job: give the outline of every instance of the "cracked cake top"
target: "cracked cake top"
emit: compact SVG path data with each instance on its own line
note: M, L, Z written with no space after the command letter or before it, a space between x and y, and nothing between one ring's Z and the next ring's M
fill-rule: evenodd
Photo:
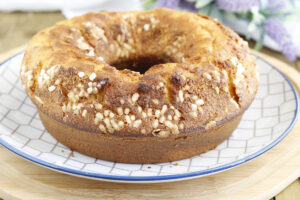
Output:
M167 9L156 9L151 11L113 12L106 12L90 13L57 23L55 26L43 30L32 39L27 48L21 67L21 78L28 94L41 111L56 120L86 131L126 137L167 137L172 134L190 133L196 130L207 130L221 125L245 111L253 100L258 88L258 75L255 60L249 51L248 44L235 33L211 18L193 13L174 11Z

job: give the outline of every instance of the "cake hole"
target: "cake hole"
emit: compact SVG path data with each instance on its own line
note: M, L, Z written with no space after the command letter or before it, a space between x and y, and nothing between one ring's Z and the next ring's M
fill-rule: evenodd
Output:
M135 59L129 59L119 60L110 64L111 65L115 67L119 70L122 70L127 69L133 71L138 72L141 74L143 74L153 66L155 65L169 63L173 62L173 60L169 57L162 57L150 56L146 56L144 57L139 57Z

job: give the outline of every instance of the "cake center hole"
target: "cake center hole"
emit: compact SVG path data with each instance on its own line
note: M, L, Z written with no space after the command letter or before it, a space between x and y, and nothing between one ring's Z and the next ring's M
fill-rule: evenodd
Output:
M120 60L110 64L111 65L115 67L119 70L123 70L126 69L144 74L145 72L153 66L155 65L168 63L173 62L171 58L165 57L159 57L151 56L153 57L146 56L148 57L140 57L136 59L134 59Z

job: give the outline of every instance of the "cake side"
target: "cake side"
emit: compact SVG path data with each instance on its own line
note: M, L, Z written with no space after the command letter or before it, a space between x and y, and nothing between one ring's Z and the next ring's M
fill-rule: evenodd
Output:
M159 137L142 137L128 138L120 137L104 134L96 134L73 128L63 123L58 122L39 112L40 117L46 129L60 142L68 146L70 149L75 150L86 155L108 161L126 163L154 163L174 161L197 155L210 150L214 148L230 136L232 132L237 126L242 116L243 115L238 116L231 121L223 125L211 129L207 131L197 131L192 134L171 135L168 137L163 138Z

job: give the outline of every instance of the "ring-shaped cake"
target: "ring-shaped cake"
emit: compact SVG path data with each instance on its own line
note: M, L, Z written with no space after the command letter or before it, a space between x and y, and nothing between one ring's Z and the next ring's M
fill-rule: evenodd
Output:
M193 156L212 149L229 137L238 124L244 112L252 102L258 89L258 75L255 60L251 54L247 44L238 35L215 20L198 14L164 9L157 9L148 11L114 12L106 12L90 13L61 22L38 33L29 43L23 60L20 74L27 93L37 107L42 121L47 130L59 141L72 149L91 156L105 160L129 163L151 163L177 160Z

